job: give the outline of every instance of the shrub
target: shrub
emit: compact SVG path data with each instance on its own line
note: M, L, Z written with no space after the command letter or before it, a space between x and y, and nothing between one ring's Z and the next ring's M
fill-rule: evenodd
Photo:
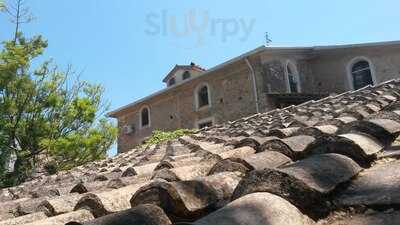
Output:
M57 173L58 169L57 165L55 164L57 163L51 162L49 163L48 163L45 165L44 166L45 171L49 174L47 175L53 175Z
M193 130L185 129L177 129L179 130L171 131L167 131L157 130L153 131L152 135L146 140L144 144L147 145L152 145L162 143L162 142L175 139L185 135L193 134L194 132Z

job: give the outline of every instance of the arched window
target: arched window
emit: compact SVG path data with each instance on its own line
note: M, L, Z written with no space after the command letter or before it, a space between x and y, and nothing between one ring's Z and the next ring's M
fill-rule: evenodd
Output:
M189 71L185 71L183 74L182 79L185 80L190 78L191 76L190 72Z
M211 101L210 97L209 88L207 84L202 84L196 88L195 99L196 97L196 103L197 109L208 106L210 106Z
M141 111L140 116L140 124L142 128L145 127L149 127L150 125L150 109L148 107L144 107Z
M359 89L368 85L373 85L374 83L373 76L370 63L367 60L361 59L352 64L351 69L351 79L353 87L355 90Z
M176 82L175 78L173 77L171 78L170 78L168 82L168 86L171 86L175 84Z
M289 93L299 93L300 91L300 82L299 77L296 66L293 63L289 62L288 62L286 66L287 78L288 85L288 89Z

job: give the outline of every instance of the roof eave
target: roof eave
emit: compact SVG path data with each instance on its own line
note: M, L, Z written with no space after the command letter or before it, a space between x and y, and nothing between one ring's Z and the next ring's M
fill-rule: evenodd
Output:
M170 72L164 77L162 81L163 81L165 84L168 80L173 74L177 69L177 68L180 66L176 64L173 68L174 69L170 70Z
M176 88L189 82L195 79L197 79L217 70L220 69L225 66L233 63L260 52L266 50L266 47L263 45L259 47L241 55L231 59L223 63L209 69L200 74L199 76L193 77L184 81L181 83L165 88L139 100L119 108L110 112L105 115L112 118L117 118L119 113L135 106L141 103L156 96Z
M313 50L317 51L320 50L328 50L341 49L354 48L373 47L387 46L394 45L400 45L400 41L397 40L398 41L375 42L366 43L356 44L336 45L321 46L317 46L313 47Z
M295 51L310 50L314 51L323 50L329 50L349 48L366 47L382 46L393 45L400 45L400 41L388 41L386 42L374 42L361 44L339 45L324 46L304 47L277 47L271 46L267 47L263 45L259 47L241 55L231 59L210 69L205 71L198 76L187 80L183 82L170 87L168 87L157 92L125 106L119 108L106 114L109 118L110 117L116 118L119 113L125 110L143 102L153 97L166 92L170 90L178 87L192 80L206 75L225 66L257 53L267 50L271 52L278 51ZM175 66L167 76L163 80L165 83L169 77L174 70L179 66L175 64Z

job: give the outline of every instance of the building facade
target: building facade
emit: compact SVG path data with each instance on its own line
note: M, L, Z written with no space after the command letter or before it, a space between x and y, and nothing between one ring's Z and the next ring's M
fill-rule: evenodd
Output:
M166 84L166 88L145 98L111 112L108 115L117 119L119 128L118 143L118 152L124 152L143 142L155 129L168 130L174 130L178 128L201 128L215 124L233 120L260 112L264 112L313 99L317 99L328 95L361 88L367 85L373 85L391 79L400 77L400 42L374 43L336 46L307 47L287 48L263 46L207 70L193 63L189 65L177 65L172 70L163 80Z

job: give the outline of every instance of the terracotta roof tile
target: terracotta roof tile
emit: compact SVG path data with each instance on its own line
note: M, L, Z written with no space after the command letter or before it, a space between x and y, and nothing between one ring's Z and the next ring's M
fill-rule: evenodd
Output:
M280 225L285 224L298 225L319 224L354 224L377 225L396 224L400 213L392 209L399 205L398 174L400 162L400 146L392 146L398 144L400 129L400 80L392 80L376 86L372 86L319 100L251 116L204 129L195 134L157 145L151 145L120 154L115 157L94 162L51 176L40 175L21 185L0 190L0 225L28 224L33 225L40 224L63 225L86 224L114 225L137 224L170 224L175 221L184 224Z
M255 193L247 195L232 202L225 207L203 218L192 223L179 223L179 225L258 225L311 225L315 223L311 219L304 215L294 206L291 203L280 197L269 193L263 192L265 193Z

